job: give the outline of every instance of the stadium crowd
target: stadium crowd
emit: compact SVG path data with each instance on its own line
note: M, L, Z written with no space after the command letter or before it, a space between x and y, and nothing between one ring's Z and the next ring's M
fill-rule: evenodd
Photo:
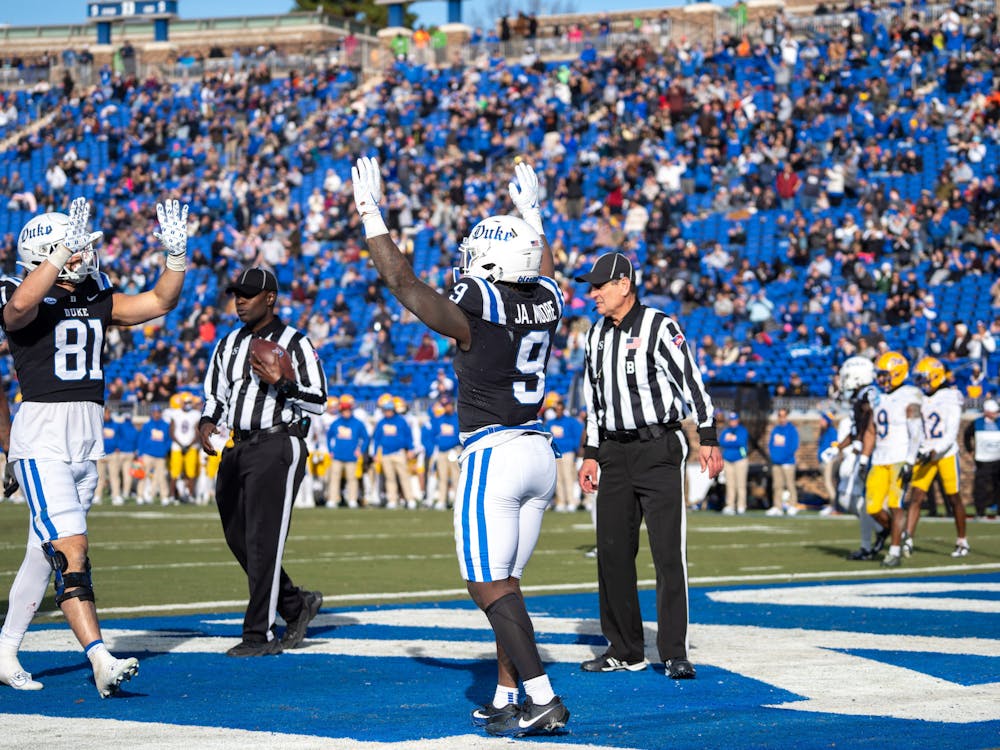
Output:
M435 68L398 58L375 85L362 88L357 70L333 65L272 77L266 64L243 65L176 83L101 69L96 86L2 93L4 122L24 127L32 112L52 115L0 155L0 222L5 272L13 274L18 230L37 211L60 210L77 194L91 199L104 237L101 267L126 292L147 289L162 270L145 209L169 193L190 205L190 271L178 310L140 329L117 329L110 340L109 401L115 411L141 414L179 394L198 394L214 342L237 323L223 290L236 269L256 263L274 270L284 290L279 316L308 333L323 361L333 392L373 412L383 392L421 406L448 394L438 372L451 349L384 294L364 248L361 225L351 205L349 166L359 153L375 153L388 177L386 223L422 279L441 289L450 284L460 242L474 221L511 210L503 188L512 160L521 157L535 165L543 184L543 212L567 306L554 347L547 386L578 408L584 336L593 314L574 276L609 249L625 252L639 271L643 298L699 331L698 360L708 383L763 382L775 397L837 398L836 368L853 354L874 358L888 350L940 356L973 405L997 392L1000 333L1000 100L995 16L962 4L939 14L887 12L851 5L848 22L798 34L781 18L704 45L638 31L607 56L580 37L571 59L542 59L530 46L519 59L505 59L487 43L472 63Z

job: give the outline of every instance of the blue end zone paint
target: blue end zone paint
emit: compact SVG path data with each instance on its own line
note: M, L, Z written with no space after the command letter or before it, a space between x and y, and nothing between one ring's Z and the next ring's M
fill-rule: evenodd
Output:
M25 651L21 656L25 668L46 684L42 692L21 692L0 688L0 712L83 718L103 718L291 733L382 742L440 738L472 732L468 711L491 696L496 682L493 662L419 656L382 658L305 653L236 661L221 654L142 653L129 648L128 637L116 640L116 653L137 656L141 662L140 676L124 686L123 698L100 701L92 682L91 668L82 654ZM553 684L573 713L567 733L552 740L569 746L584 744L639 748L746 748L783 747L869 750L873 747L995 748L1000 720L961 725L775 709L766 706L798 701L801 697L753 678L698 662L697 625L729 624L878 633L905 633L948 638L1000 638L1000 614L718 603L707 596L717 588L690 591L697 680L677 682L664 678L662 664L641 673L598 675L581 673L576 664L552 663L548 668ZM976 685L998 680L996 657L858 650L849 653L965 685ZM488 632L379 625L349 624L309 629L311 638L430 639L489 642ZM238 640L241 626L210 621L239 618L239 614L145 618L104 622L106 629L158 630L192 637L221 636ZM531 614L597 620L597 595L590 593L528 597ZM346 611L475 609L468 601L433 604L324 609L324 614ZM591 643L591 635L539 633L540 641L552 643ZM913 580L1000 583L1000 574L983 575ZM640 596L646 620L653 619L655 593L643 590ZM884 685L884 701L890 703L907 685ZM865 674L844 674L844 681L862 683ZM732 643L732 649L755 649L752 643ZM829 584L831 602L836 600L836 584ZM789 588L785 586L752 586L745 589Z

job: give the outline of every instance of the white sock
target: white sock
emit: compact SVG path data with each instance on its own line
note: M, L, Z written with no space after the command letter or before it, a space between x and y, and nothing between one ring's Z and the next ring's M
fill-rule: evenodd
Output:
M900 546L896 545L891 545L889 549L889 555L897 557L900 556Z
M957 537L956 544L958 546L963 546L968 547L969 545L966 538L962 537L958 538Z
M524 683L525 692L530 697L535 705L544 705L550 703L555 696L553 691L547 674L543 674L538 677L527 680Z
M518 704L519 691L517 687L510 687L497 684L495 693L492 704L495 708L502 708L509 704Z
M85 652L92 665L95 669L99 667L101 663L114 658L110 653L102 640L98 639L89 644L85 648Z
M0 647L15 654L19 649L24 636L47 590L52 569L45 554L40 547L28 545L23 560L10 589L8 611L0 635Z

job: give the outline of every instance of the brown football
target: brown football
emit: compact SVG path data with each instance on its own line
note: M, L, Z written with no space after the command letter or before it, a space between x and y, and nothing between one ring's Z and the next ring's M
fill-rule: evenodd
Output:
M259 338L252 338L250 345L251 355L259 359L264 363L278 362L282 377L292 381L296 380L292 360L286 349L274 342Z

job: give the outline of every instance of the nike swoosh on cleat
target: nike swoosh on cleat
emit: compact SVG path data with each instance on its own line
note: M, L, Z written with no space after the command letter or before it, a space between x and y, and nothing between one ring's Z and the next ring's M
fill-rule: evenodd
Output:
M518 720L519 727L523 729L530 728L534 726L543 718L548 714L555 710L554 706L526 723L523 717Z
M9 684L11 687L16 689L24 687L31 681L31 677L23 671L18 671L11 676Z

